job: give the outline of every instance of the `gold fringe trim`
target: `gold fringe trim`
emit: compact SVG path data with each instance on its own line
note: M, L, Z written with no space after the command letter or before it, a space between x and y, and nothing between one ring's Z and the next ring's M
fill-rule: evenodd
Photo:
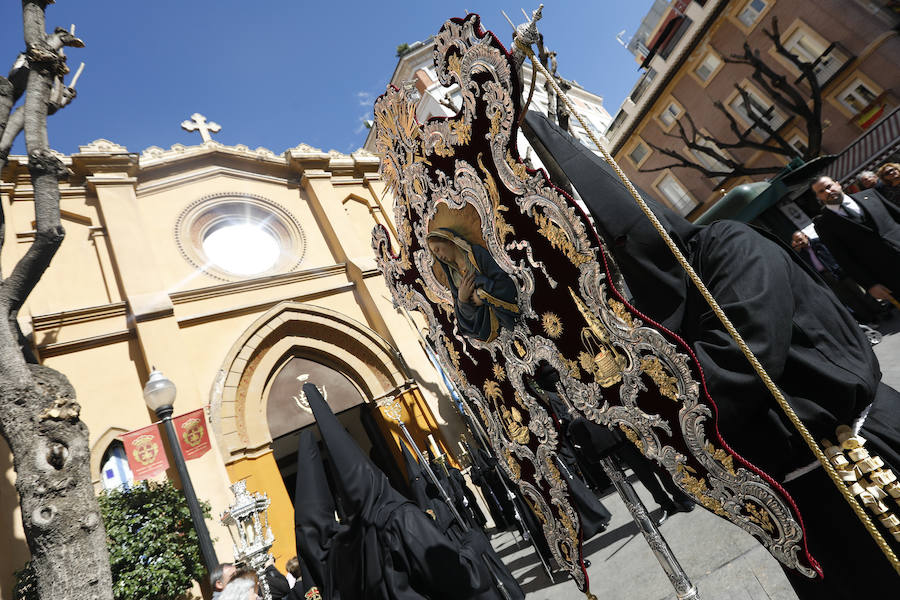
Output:
M851 493L858 498L862 505L875 515L884 527L889 531L896 541L900 542L900 520L886 501L890 498L894 504L900 505L900 482L895 474L890 468L886 468L884 462L879 456L870 454L864 446L866 441L861 435L854 436L849 426L841 425L835 431L839 446L826 439L821 441L824 452Z

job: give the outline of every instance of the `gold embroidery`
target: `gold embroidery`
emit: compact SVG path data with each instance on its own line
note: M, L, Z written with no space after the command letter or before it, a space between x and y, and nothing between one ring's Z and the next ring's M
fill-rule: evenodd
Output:
M489 138L494 138L498 136L500 132L500 125L502 114L499 110L495 110L492 114L490 119Z
M601 387L609 387L621 381L621 372L625 365L626 361L625 357L618 354L610 341L610 336L608 330L598 317L591 312L583 301L570 287L569 292L589 327L582 328L581 339L586 352L579 352L579 358L582 368L592 374Z
M448 59L448 70L456 74L458 78L461 78L461 65L460 56L456 54L451 54Z
M523 424L522 415L518 408L514 407L511 408L501 405L500 410L501 416L511 439L519 444L525 445L529 443L530 439L530 433L527 427Z
M442 157L449 157L454 156L455 152L451 148L447 146L443 137L436 137L436 140L433 146L433 152Z
M678 401L677 379L669 375L657 357L644 357L641 362L641 368L654 382L658 386L660 394L673 400Z
M707 452L711 454L715 460L716 460L725 467L728 472L734 477L736 477L736 473L733 464L733 457L722 449L717 449L709 442L706 447Z
M509 451L510 450L505 450L505 457L507 461L507 464L515 480L521 479L521 468L518 462L514 458ZM543 517L540 514L539 517Z
M590 260L592 256L579 253L565 233L563 229L556 225L551 219L536 211L535 210L534 219L539 228L538 232L547 239L554 248L562 251L566 256L576 267Z
M524 347L520 341L517 338L513 343L516 352L519 358L524 358L527 353Z
M459 362L460 358L459 352L455 348L449 338L443 338L445 347L447 350L450 359L456 369L459 370L460 366Z
M633 328L634 326L632 318L630 314L622 303L610 298L608 304L615 315L619 320L626 324L629 328Z
M527 168L524 164L514 160L509 150L507 150L506 155L506 162L510 167L516 177L520 180L524 181L527 177Z
M744 506L748 514L749 520L756 523L765 530L771 534L775 533L774 527L770 519L768 512L759 508L750 502L746 502Z
M561 336L563 329L562 323L559 316L552 312L547 312L542 315L542 326L545 333L551 338L556 339Z
M493 371L494 377L498 380L502 382L506 379L506 374L503 366L496 362L493 366Z
M713 498L708 495L709 488L704 478L697 478L689 473L695 473L695 470L682 464L678 464L677 469L683 476L680 482L680 486L690 495L703 506L721 516L728 517L728 514L720 500Z
M458 143L461 145L467 145L471 140L471 124L460 120L453 121L450 121L449 125L452 133L456 135L458 139Z
M618 428L622 430L628 440L630 440L643 454L644 446L642 441L634 430L623 423L619 423Z
M482 158L484 153L479 153L477 157L477 162L484 176L484 181L486 185L491 203L495 229L500 243L503 243L509 234L514 234L514 229L506 222L501 213L509 210L507 206L502 205L498 189L494 179L484 165ZM518 306L515 310L518 311Z
M499 384L495 381L489 380L484 383L483 388L486 397L491 400L495 401L501 398L502 396Z
M567 359L561 352L558 353L558 357L564 364L570 376L580 379L581 375L578 361Z

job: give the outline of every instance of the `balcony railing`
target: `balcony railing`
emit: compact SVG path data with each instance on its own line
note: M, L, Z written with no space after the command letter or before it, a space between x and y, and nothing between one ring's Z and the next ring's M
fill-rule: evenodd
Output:
M850 61L853 57L840 43L834 42L812 63L819 87L823 88L839 74ZM803 77L799 76L795 83L799 83Z
M630 95L630 99L636 104L649 87L657 73L654 69L650 68L643 74L633 89Z

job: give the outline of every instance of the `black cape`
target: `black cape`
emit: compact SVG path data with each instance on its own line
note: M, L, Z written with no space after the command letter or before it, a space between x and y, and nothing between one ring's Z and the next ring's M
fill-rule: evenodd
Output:
M320 589L325 599L356 600L395 600L476 598L491 586L492 582L475 552L452 544L434 525L428 516L389 485L387 477L372 464L339 422L314 385L306 384L304 388L336 476L336 493L341 495L348 517L332 537Z
M653 210L816 440L833 437L837 424L851 425L869 404L873 405L862 431L871 448L896 469L900 434L900 394L880 383L880 369L871 347L854 320L826 286L789 251L744 224L725 220L700 228L645 197ZM788 473L814 462L814 457L707 304L694 287L609 165L541 116L530 112L526 119L530 135L537 136L585 202L633 296L634 306L687 341L698 357L710 395L718 408L718 423L723 439L741 455L782 482ZM897 576L859 523L851 516L846 520L853 543L832 536L831 516L849 511L837 489L819 486L823 471L819 468L786 484L803 516L810 552L821 562L827 583L803 581L795 587L799 595L810 585L814 590L803 597L843 597L855 589L857 561L865 564L875 589L880 583L896 585Z
M448 539L478 556L490 564L491 573L502 583L506 596L499 592L496 585L484 591L476 597L480 600L503 600L505 596L512 600L522 600L525 596L519 585L507 567L495 552L483 530L477 527L471 527L464 529L454 516L440 492L424 473L418 462L404 445L402 450L411 490L417 505L434 520L436 527L446 535ZM441 486L445 485L445 480L441 480ZM444 487L449 496L450 491Z

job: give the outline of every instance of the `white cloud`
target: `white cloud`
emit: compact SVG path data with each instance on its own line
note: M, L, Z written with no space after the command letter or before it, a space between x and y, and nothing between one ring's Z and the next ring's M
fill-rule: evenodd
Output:
M366 123L371 119L371 114L367 112L358 116L358 126L354 130L354 134L360 134L367 130Z

